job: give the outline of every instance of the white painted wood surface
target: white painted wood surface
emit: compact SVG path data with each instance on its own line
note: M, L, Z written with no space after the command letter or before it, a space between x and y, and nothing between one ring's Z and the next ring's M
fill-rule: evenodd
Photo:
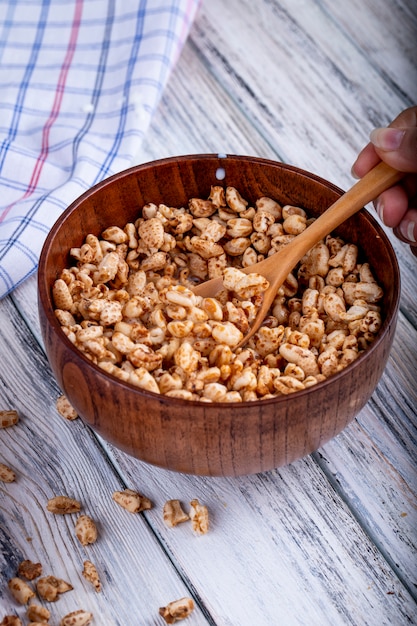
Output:
M79 420L67 423L56 412L55 401L60 393L42 349L37 314L35 277L0 303L0 408L15 408L22 416L18 426L0 431L0 460L14 468L18 481L0 485L0 618L7 613L25 614L12 599L5 585L23 557L42 562L45 571L69 580L75 587L51 606L53 625L67 612L81 607L93 611L96 625L141 626L163 624L157 608L187 594L194 598L197 610L183 624L227 626L403 625L417 623L417 454L416 405L417 343L416 262L407 247L392 238L402 271L402 300L398 326L388 366L374 395L351 425L316 453L285 468L249 477L214 479L176 474L142 464L101 441ZM285 161L316 173L344 188L351 185L350 166L374 126L383 125L417 100L417 8L414 0L315 0L203 0L198 17L142 147L138 148L137 163L185 153L218 152L253 155ZM78 498L99 524L99 542L82 549L73 532L74 516L57 518L45 510L46 499L61 492ZM188 524L169 530L162 521L162 505L167 498L179 498L186 505L194 496L210 508L211 530L205 537L194 536ZM125 486L138 489L151 499L155 507L141 515L130 515L111 501L112 492ZM98 595L81 575L82 561L88 558L95 562L103 580L103 591Z

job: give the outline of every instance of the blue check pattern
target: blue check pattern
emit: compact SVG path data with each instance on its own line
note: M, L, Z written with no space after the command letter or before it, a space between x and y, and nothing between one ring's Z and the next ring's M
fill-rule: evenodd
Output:
M65 208L88 188L105 178L130 166L144 136L172 69L181 51L198 7L198 0L3 0L0 4L0 298L4 297L35 272L44 240L51 227Z

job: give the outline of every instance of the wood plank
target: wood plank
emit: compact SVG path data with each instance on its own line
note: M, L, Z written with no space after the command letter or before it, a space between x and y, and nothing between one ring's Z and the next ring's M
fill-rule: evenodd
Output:
M333 182L342 186L351 183L350 167L357 152L366 139L366 122L376 123L376 119L397 114L404 105L404 98L389 86L378 71L333 19L317 3L300 1L294 3L289 1L252 3L247 0L231 0L221 10L216 2L203 4L191 34L191 39L220 84L230 93L246 115L284 158L288 162L313 171L326 178L337 175ZM229 29L237 12L239 13L239 28ZM378 37L378 22L374 22L372 30L373 39ZM255 25L262 37L253 36Z
M417 467L415 461L417 457L417 390L415 382L415 365L417 361L417 332L404 319L394 339L392 351L383 376L372 397L353 423L338 436L321 448L315 458L343 498L350 503L358 520L415 598L417 594L415 586L417 546Z
M156 114L135 158L135 163L142 163L151 160L184 154L211 153L220 153L261 156L265 158L277 159L277 154L269 144L268 139L261 136L253 127L253 120L247 118L234 102L231 95L225 91L199 57L191 40L185 46L181 57L175 68Z
M112 493L126 486L102 451L99 443L82 421L68 422L56 413L55 402L60 392L49 370L44 354L13 306L8 297L0 303L0 320L1 369L0 373L1 409L17 409L21 419L16 426L0 430L0 460L15 471L17 478L13 484L0 483L0 567L2 582L0 589L0 614L24 613L23 606L18 609L5 583L14 576L19 562L27 557L43 565L45 575L52 574L71 583L75 590L62 595L56 604L50 605L53 623L68 612L81 608L93 612L97 623L124 626L129 623L156 624L161 622L157 610L168 602L190 594L190 590L164 552L149 525L146 514L132 515L112 501ZM55 516L45 509L48 499L57 495L68 495L79 500L83 506L83 512L92 516L98 524L99 538L95 544L83 548L74 535L74 526L77 515ZM93 560L100 574L104 590L99 594L81 575L84 559ZM132 476L128 486L152 497L147 491L148 487ZM197 607L196 624L211 623Z
M382 3L378 0L353 0L347 4L339 0L321 0L320 4L322 9L327 12L333 21L337 22L339 29L344 31L373 66L380 71L381 78L406 98L411 106L417 101L417 67L416 63L417 53L417 18L416 3L411 0L399 0L389 3ZM385 116L385 122L389 122L390 118Z
M167 530L156 512L151 512L152 524L175 562L187 571L217 623L268 626L272 624L322 624L335 625L363 623L364 616L370 616L368 624L405 624L417 617L417 608L393 572L352 516L349 510L310 457L285 468L258 475L235 479L215 478L209 479L178 475L142 464L114 450L115 459L124 475L137 477L152 490L161 504L165 498L178 498L186 504L194 496L209 507L212 523L211 532L195 541L190 552L189 529L185 526Z

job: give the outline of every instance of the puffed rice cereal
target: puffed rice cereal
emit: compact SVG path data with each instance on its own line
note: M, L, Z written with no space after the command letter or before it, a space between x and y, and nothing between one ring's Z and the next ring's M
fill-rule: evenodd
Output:
M6 464L0 463L0 480L1 482L10 483L15 481L16 480L16 476L14 471L9 467Z
M19 420L19 416L17 411L15 410L0 410L0 428L6 428L15 425Z
M272 198L259 197L253 206L234 187L213 186L208 199L190 198L187 207L172 207L150 203L141 208L136 220L123 226L110 225L98 236L88 232L81 247L69 250L74 264L63 270L53 286L55 313L66 336L85 356L109 374L143 389L170 397L207 402L236 402L266 399L295 392L314 385L338 372L355 360L374 340L382 324L381 303L383 291L356 245L331 234L313 247L290 274L280 289L263 324L245 346L236 348L255 318L269 281L256 273L246 274L240 270L280 250L312 222L304 208L290 205L282 206ZM195 295L193 288L198 282L223 276L223 289L214 299Z
M80 609L67 614L63 617L60 622L60 626L89 626L93 619L93 615L91 612L83 610L84 609Z
M173 624L179 621L184 619L190 615L194 609L194 603L192 599L187 597L185 597L178 600L173 601L167 604L166 606L159 609L159 613L164 619L167 624Z

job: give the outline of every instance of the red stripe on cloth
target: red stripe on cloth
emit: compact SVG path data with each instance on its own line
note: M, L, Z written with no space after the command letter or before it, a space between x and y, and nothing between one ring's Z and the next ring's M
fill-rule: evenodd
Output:
M75 51L79 33L83 6L83 0L76 0L75 8L70 37L64 61L61 68L56 88L54 100L48 120L46 122L42 132L42 142L41 151L34 167L30 181L26 190L23 196L5 208L0 216L0 223L4 220L9 212L18 202L23 200L32 195L36 188L42 171L43 166L49 154L49 135L52 127L58 116L65 90L65 86L69 69L71 65Z
M179 38L179 45L177 51L176 57L174 58L173 65L175 65L179 57L180 52L185 41L187 37L190 26L193 17L193 11L197 12L200 4L200 0L188 0L187 5L185 9L185 14L187 15L187 19L183 20L182 29Z

